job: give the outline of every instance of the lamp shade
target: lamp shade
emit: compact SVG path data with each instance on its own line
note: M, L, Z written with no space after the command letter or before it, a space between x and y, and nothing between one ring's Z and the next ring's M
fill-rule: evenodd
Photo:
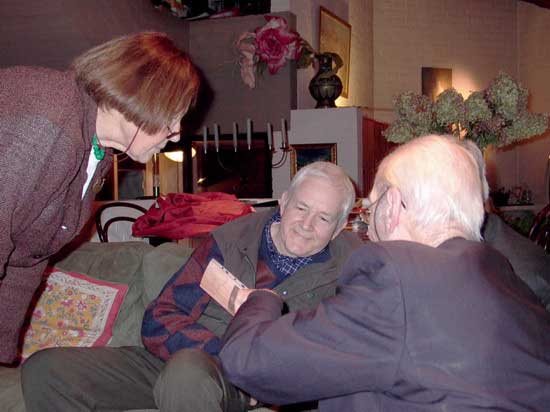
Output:
M183 161L183 151L175 151L171 152L165 152L164 155L169 159L175 162L182 163ZM196 151L195 148L192 148L192 155L193 159L196 155Z

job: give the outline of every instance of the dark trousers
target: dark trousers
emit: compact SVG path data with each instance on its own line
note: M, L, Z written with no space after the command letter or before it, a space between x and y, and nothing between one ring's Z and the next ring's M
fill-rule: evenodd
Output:
M166 364L141 347L103 348L59 348L43 350L34 354L22 366L22 386L27 412L60 411L123 411L135 409L158 409L162 411L186 412L241 412L247 410L248 398L224 378L218 361L213 357L199 350L182 350L173 355Z

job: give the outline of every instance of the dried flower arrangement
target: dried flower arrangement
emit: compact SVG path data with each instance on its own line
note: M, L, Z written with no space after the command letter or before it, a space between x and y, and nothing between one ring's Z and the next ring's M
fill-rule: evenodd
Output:
M466 100L453 88L447 89L437 96L436 101L432 103L428 97L410 92L401 93L393 102L397 118L384 133L387 140L398 143L405 142L419 136L431 133L450 133L472 140L481 148L491 145L499 147L544 133L550 124L548 114L535 114L528 111L527 106L528 91L507 74L501 72L489 85L485 90L472 93Z

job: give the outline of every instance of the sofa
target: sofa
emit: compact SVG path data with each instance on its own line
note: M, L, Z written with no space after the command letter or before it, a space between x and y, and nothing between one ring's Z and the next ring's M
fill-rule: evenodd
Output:
M191 248L175 243L165 243L155 247L143 242L131 242L101 243L89 242L83 244L59 260L53 262L53 266L62 270L81 273L105 281L128 285L128 289L115 320L108 346L142 345L140 335L141 321L145 308L151 300L155 298L171 275L184 264L192 252ZM0 367L0 409L4 412L25 412L20 385L20 367Z
M140 241L108 243L86 242L61 256L51 261L52 266L64 271L81 273L98 280L127 285L128 289L120 307L112 329L112 336L107 345L112 347L127 346L142 346L141 337L141 327L142 317L146 307L160 292L162 288L171 276L187 261L193 250L189 245L197 245L190 241L182 244L173 242L163 243L155 247ZM20 383L20 367L0 367L0 411L5 412L25 412L25 408ZM266 408L257 408L255 412L274 412ZM153 410L133 410L130 412L156 412Z

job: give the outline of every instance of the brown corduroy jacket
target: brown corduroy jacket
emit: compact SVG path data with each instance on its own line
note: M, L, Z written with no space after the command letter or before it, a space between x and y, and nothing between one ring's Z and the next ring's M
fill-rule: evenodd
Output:
M107 173L111 163L109 154L100 163L84 197L82 191L87 175L86 171L97 114L97 104L76 84L73 72L63 72L40 68L15 67L0 70L0 363L10 363L16 358L22 325L33 295L40 283L41 277L49 256L55 253L76 236L89 216L94 195L93 191L94 183L98 181Z

